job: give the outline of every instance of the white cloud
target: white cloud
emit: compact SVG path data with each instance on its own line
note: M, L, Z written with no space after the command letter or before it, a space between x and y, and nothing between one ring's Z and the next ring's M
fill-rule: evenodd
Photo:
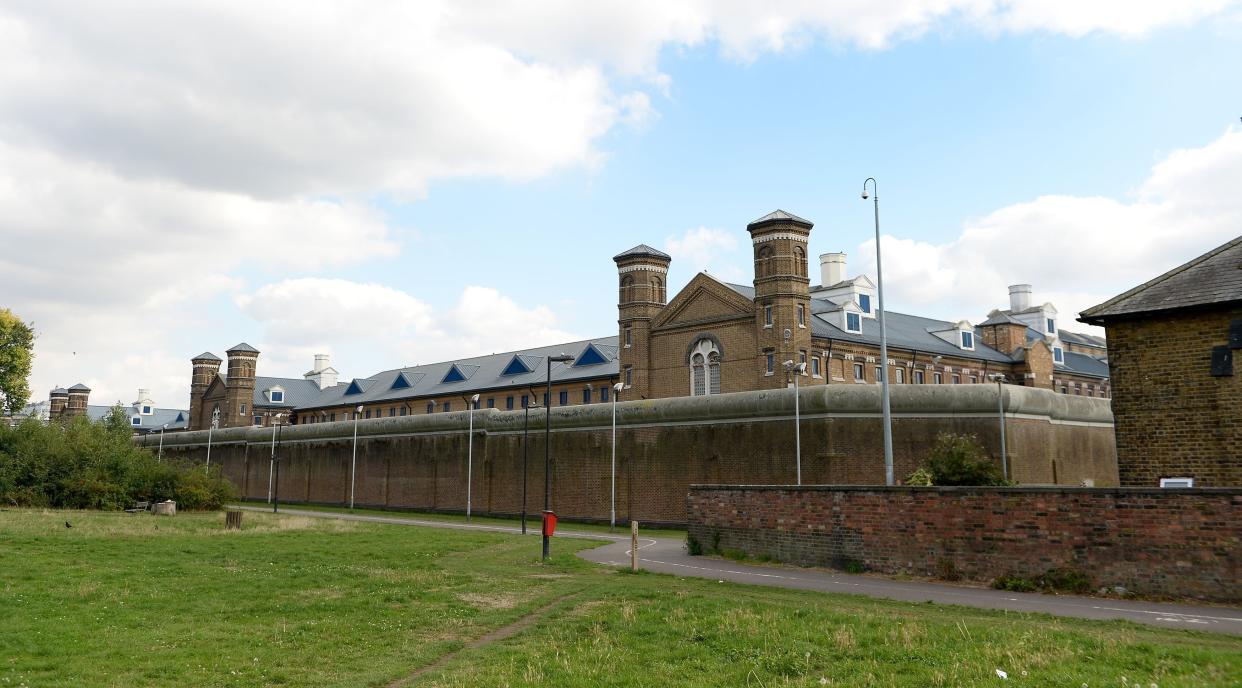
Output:
M309 367L314 353L332 353L334 365L345 377L366 376L387 368L463 358L583 338L559 328L553 311L545 306L524 307L491 287L467 286L451 308L437 310L408 293L378 284L336 279L300 278L267 285L236 298L239 308L261 324L265 333L260 343L262 375L293 375Z
M1242 195L1237 192L1242 176L1242 129L1234 128L1204 147L1177 151L1155 165L1147 181L1125 202L1103 197L1046 196L996 210L982 218L967 223L958 239L940 245L884 235L885 282L891 308L933 312L942 317L965 317L978 322L991 308L1008 307L1008 284L1032 283L1036 302L1051 301L1060 311L1063 324L1068 325L1081 311L1141 283L1237 236L1242 230ZM864 271L874 275L874 239L860 245ZM1073 327L1086 330L1088 326L1074 322Z
M670 269L673 273L669 285L674 288L688 280L690 276L704 270L718 279L729 281L747 280L747 274L739 268L736 254L738 239L734 232L703 226L687 230L679 237L674 235L666 237L664 247L673 259Z

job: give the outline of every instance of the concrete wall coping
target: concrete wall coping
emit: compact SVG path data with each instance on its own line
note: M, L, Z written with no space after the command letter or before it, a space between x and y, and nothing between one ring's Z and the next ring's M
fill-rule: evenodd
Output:
M616 402L617 426L687 423L718 423L793 416L795 390L788 388L694 397L684 397ZM997 413L997 386L993 384L968 385L894 385L890 388L892 413L909 416L977 415ZM1059 421L1112 424L1113 418L1108 400L1060 394L1048 390L1005 385L1001 388L1006 413ZM881 395L879 384L839 384L804 387L799 390L800 412L805 416L880 415ZM468 410L453 412L367 419L357 421L358 438L382 435L464 432L469 424ZM600 403L552 408L552 427L558 430L603 427L612 423L613 404ZM283 441L339 441L352 439L356 422L345 421L286 426L280 432ZM522 432L526 412L487 408L474 411L475 432ZM246 443L261 444L272 440L272 427L247 426L213 431L212 444ZM164 446L191 446L207 444L208 430L165 433ZM545 409L531 409L529 420L531 433L544 428ZM150 435L135 439L142 446L155 446L159 438Z
M1148 495L1225 496L1242 497L1242 487L1157 488L1151 487L1010 486L906 486L860 485L728 485L693 484L688 488L692 492L740 491L765 492L862 492L907 493L974 494L1021 494L1044 493L1050 494L1073 493L1103 496L1143 496Z

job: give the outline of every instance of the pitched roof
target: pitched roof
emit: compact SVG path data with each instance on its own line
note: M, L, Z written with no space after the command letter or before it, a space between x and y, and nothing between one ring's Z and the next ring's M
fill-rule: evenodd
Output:
M210 352L205 352L201 354L192 358L192 361L204 360L217 361L217 362L222 361L222 359Z
M189 411L181 409L153 408L151 415L142 415L135 412L132 406L122 405L122 409L129 418L134 432L142 433L159 432L166 423L168 431L188 428ZM106 417L113 407L102 405L87 405L86 416L92 421L98 421ZM140 419L139 425L133 425L132 421L135 417Z
M978 326L990 326L1004 324L1015 324L1025 326L1027 324L1014 318L1007 311L995 310L990 313L988 318L984 321L978 324Z
M640 244L615 256L614 261L619 262L624 259L636 257L651 257L671 261L671 256L652 247L645 244Z
M1058 335L1061 340L1068 343L1103 348L1107 346L1106 338L1094 335L1085 333L1072 332L1058 328Z
M68 394L68 390L61 387L57 387L51 391L51 395L64 396Z
M1242 235L1223 245L1105 302L1082 312L1078 320L1092 324L1101 324L1113 318L1242 300Z
M812 222L788 212L778 209L759 218L749 223L746 228L751 229L769 224L780 223L788 223L799 224L809 228L813 226Z
M244 342L242 342L227 350L226 353L260 353L256 348Z
M88 392L92 390L81 382L70 387L68 391L72 392L75 391L84 391Z

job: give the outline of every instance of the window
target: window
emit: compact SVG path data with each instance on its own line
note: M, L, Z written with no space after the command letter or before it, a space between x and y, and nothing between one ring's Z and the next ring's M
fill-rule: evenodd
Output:
M586 348L572 365L576 367L594 365L606 363L608 359L592 344L588 344Z
M549 397L549 393L545 392L542 396L542 402L545 408L550 407Z
M1064 359L1063 349L1060 347L1054 347L1053 351L1054 361L1057 363L1063 363Z
M609 402L610 387L607 385L600 387L600 392L599 397L601 402Z
M702 396L706 395L706 360L704 355L700 353L693 353L691 360L691 392L692 396Z
M764 305L764 327L771 327L773 324L773 320L772 305Z
M628 325L624 327L624 346L629 349L632 345L632 327Z
M270 398L272 403L283 403L284 399L284 392L280 390L270 390Z
M936 372L933 375L933 383L938 385L943 383L943 378L942 373Z
M974 348L973 343L973 332L965 331L961 331L961 348L971 350Z
M625 275L620 279L619 300L622 303L626 303L633 300L633 290L634 280L631 275Z
M143 405L141 411L141 415L152 415L152 407L149 405Z
M853 365L854 379L857 382L862 382L865 380L864 373L864 365L860 363L856 363Z
M797 309L797 315L798 323L799 327L805 328L805 304L798 304Z
M624 373L624 387L628 388L632 387L633 379L633 371L632 366L626 366Z
M973 375L969 377L969 382L972 384L976 384L978 383L978 379L977 377Z
M1194 487L1194 479L1190 477L1177 477L1173 478L1160 478L1160 488L1190 488Z
M430 414L434 412L435 402L431 401L427 403L426 410L426 414Z
M807 263L805 251L801 246L794 246L795 271L798 276L807 276Z
M529 405L529 399L528 395L521 395L521 406L526 409Z
M468 407L472 407L474 410L478 410L480 407L481 400L477 399L469 401Z
M582 404L591 404L591 388L588 387L583 389L583 393L582 397L583 399Z
M451 383L466 381L466 376L456 364L453 364L444 376L441 382L444 383Z
M960 384L961 380L959 375L954 373L951 377L951 384Z
M247 408L246 404L242 403L241 405L240 403L239 415L246 415L247 409Z
M563 406L568 404L568 391L559 391L559 405Z
M874 368L875 380L878 384L883 381L883 371L881 367L877 366Z
M330 421L335 423L336 419L336 413L334 412L330 414Z
M365 417L366 419L370 419L372 415L372 413L370 409L366 409L365 412Z
M1055 319L1051 318L1046 318L1046 333L1052 334L1056 333Z
M766 361L766 375L773 375L775 368L775 353L770 352L765 355Z
M399 415L403 417L407 415L407 409L404 405L403 407L401 407L399 411Z
M442 402L443 412L449 412L451 409L451 402L449 401L444 401L446 402Z
M493 398L488 398L487 403L487 408L495 408L495 399Z
M847 332L852 332L857 333L861 332L861 318L860 314L852 312L846 312L846 328Z
M1068 394L1068 388L1064 386L1063 385L1060 389L1060 393L1063 394Z
M925 374L922 370L917 370L913 372L914 384L925 384Z
M870 314L871 312L871 299L869 294L860 294L858 298L858 304L862 312Z
M660 277L654 276L651 280L651 288L652 292L651 296L651 300L661 303L663 303L665 299L665 290L663 282Z
M894 380L896 384L905 384L905 372L903 368L898 367L894 369L895 374L894 376Z
M131 425L136 426L140 426L142 422L141 416L135 416L131 418Z
M263 424L263 420L262 416L256 415L253 418L253 425L257 426L261 426Z
M799 351L799 365L802 366L802 375L804 376L808 374L808 371L806 367L807 361L807 353L804 351Z
M514 396L506 396L505 406L506 410L513 410L514 406ZM525 398L523 398L523 406L525 406Z
M531 367L516 354L507 365L500 375L505 376L509 376L523 374L532 372Z
M811 359L811 369L813 377L821 377L821 367L820 358L817 356Z

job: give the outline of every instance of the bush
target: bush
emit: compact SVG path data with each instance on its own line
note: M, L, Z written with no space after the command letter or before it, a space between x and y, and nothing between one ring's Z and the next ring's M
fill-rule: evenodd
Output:
M47 424L31 419L12 428L0 424L0 503L16 506L112 510L128 508L138 501L176 500L182 509L219 509L232 495L232 486L214 471L209 476L202 467L174 462L159 462L149 450L133 445L127 414L118 406L103 419L94 423L83 417Z
M923 465L907 478L907 484L922 484L942 486L997 486L1011 484L1003 478L999 468L987 454L975 435L940 433Z
M992 588L1017 592L1053 592L1088 593L1093 589L1092 580L1084 573L1074 569L1064 567L1051 569L1032 580L1013 574L1005 574L995 579L992 583Z

